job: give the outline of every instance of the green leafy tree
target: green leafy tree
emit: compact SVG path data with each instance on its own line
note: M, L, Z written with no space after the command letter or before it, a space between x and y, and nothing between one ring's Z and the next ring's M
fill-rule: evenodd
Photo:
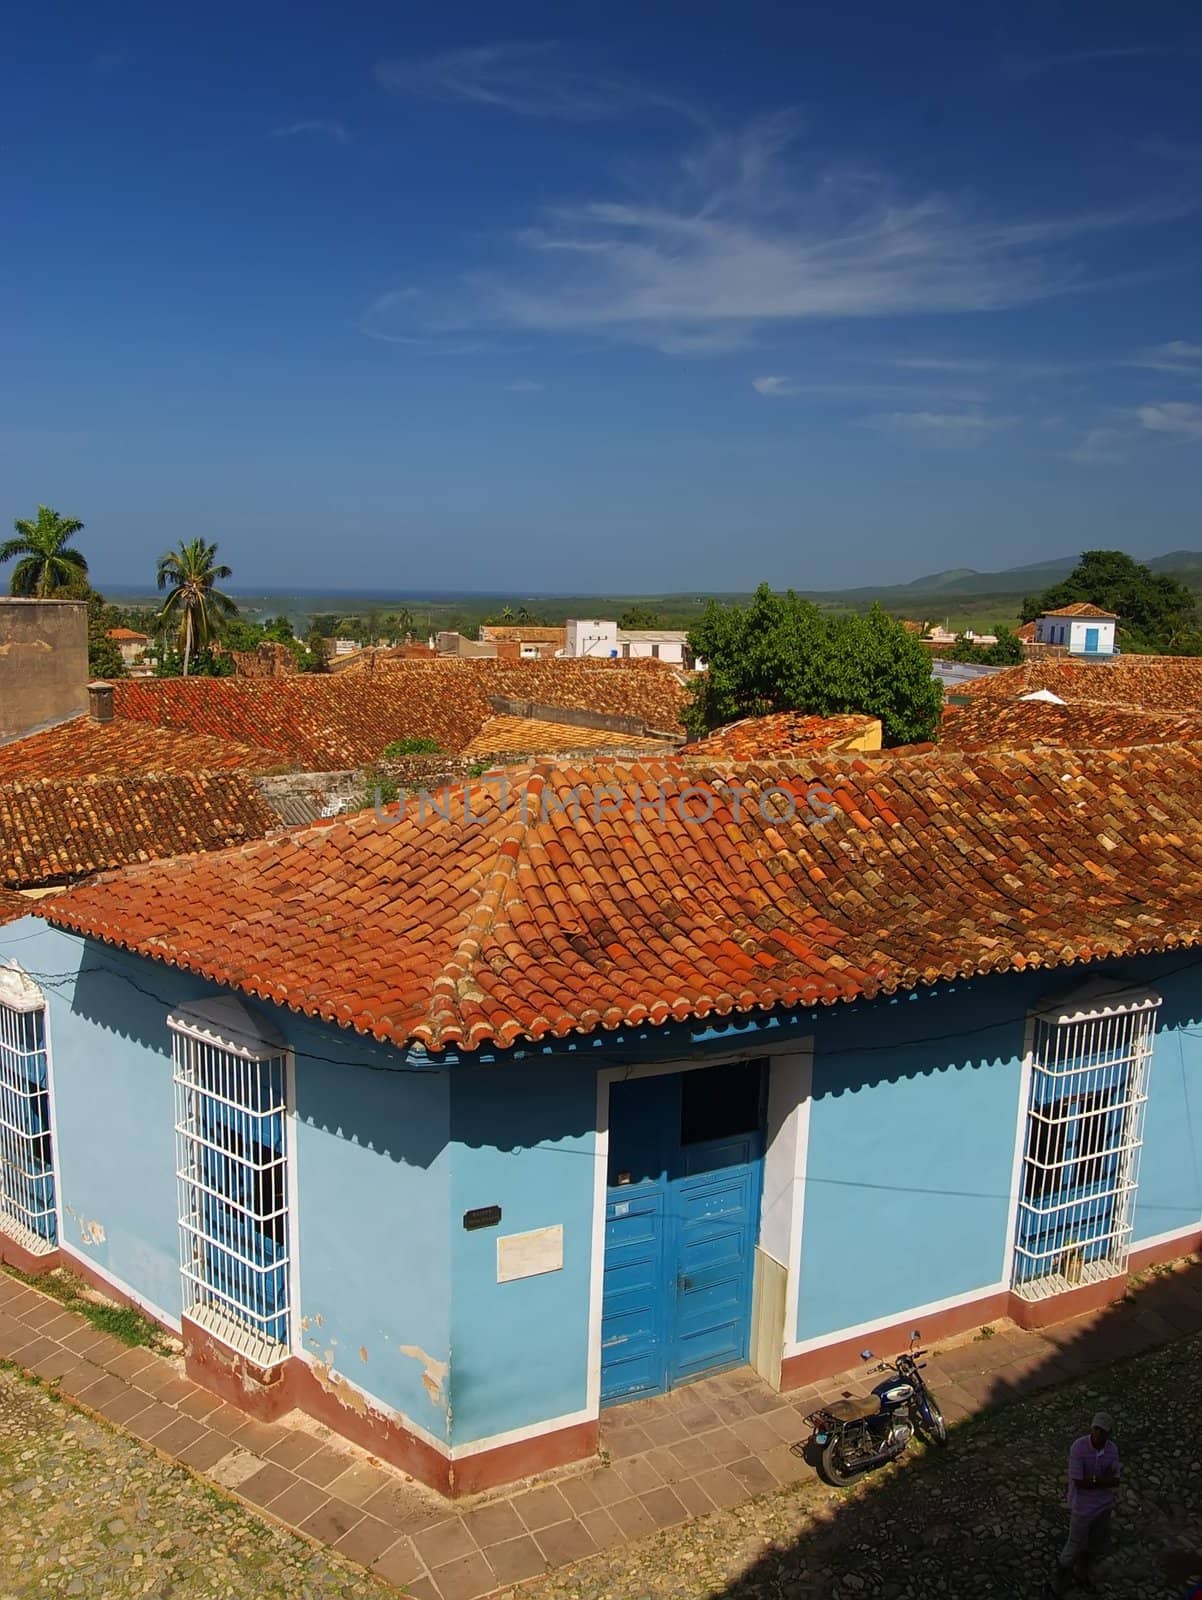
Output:
M315 629L311 629L305 639L303 648L297 662L302 672L315 673L328 673L330 669L325 636Z
M1156 574L1121 550L1092 550L1084 552L1069 577L1040 594L1024 599L1021 616L1024 623L1068 604L1085 602L1116 613L1119 618L1118 636L1123 648L1139 653L1202 654L1202 644L1195 597L1186 585L1167 574Z
M85 525L79 519L61 516L51 508L39 504L36 519L14 519L15 536L0 545L0 564L14 559L18 563L11 574L10 592L13 596L43 599L68 593L86 594L88 568L85 556L70 543Z
M1022 641L1015 632L1001 624L995 630L996 643L987 645L963 635L958 636L954 644L942 653L944 659L959 662L1003 666L1019 664L1025 659Z
M617 627L622 630L633 631L662 629L667 626L662 613L654 607L644 603L635 603L625 609L617 618Z
M409 736L389 743L381 752L381 760L391 760L418 755L433 755L443 753L438 740L424 736Z
M118 644L107 636L109 628L127 626L119 609L107 605L102 594L92 589L87 597L88 656L90 676L95 679L114 679L128 676L127 669Z
M939 719L943 692L933 677L928 650L876 605L867 615L827 613L790 591L781 597L762 584L747 606L711 602L702 619L689 633L690 650L707 664L685 718L691 732L700 733L740 717L790 710L828 716L854 712L879 717L888 745L927 739Z
M180 544L177 550L165 553L158 562L157 584L160 591L168 591L159 616L162 626L174 628L184 676L188 677L193 653L208 649L216 636L222 621L237 615L237 606L231 598L216 587L217 582L231 576L231 569L216 560L217 545L198 538Z

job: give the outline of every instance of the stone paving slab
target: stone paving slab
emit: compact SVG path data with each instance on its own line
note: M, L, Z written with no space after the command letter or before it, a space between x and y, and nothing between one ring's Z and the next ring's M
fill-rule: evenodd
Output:
M180 1361L122 1344L28 1284L0 1271L0 1357L39 1376L76 1402L216 1484L259 1513L324 1545L419 1600L471 1600L680 1524L813 1479L813 1468L791 1447L809 1433L804 1419L823 1398L866 1391L864 1369L782 1396L747 1369L723 1373L671 1393L613 1409L603 1419L601 1459L464 1502L449 1502L297 1413L272 1425L253 1421L183 1377ZM1202 1328L1202 1270L1159 1272L1155 1313L1132 1302L1034 1334L1000 1322L988 1337L968 1335L937 1348L926 1374L951 1422L999 1402L1085 1372L1107 1361Z

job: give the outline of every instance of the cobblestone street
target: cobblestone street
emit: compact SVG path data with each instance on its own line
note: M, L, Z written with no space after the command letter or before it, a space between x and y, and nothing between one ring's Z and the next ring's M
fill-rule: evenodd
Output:
M1195 1380L1202 1361L1202 1335L1196 1334L1114 1361L1097 1362L1085 1377L961 1421L947 1451L912 1452L904 1466L877 1474L844 1494L810 1481L621 1545L506 1592L526 1600L914 1600L927 1595L1035 1597L1063 1530L1063 1482L1066 1445L1101 1405L1116 1416L1125 1474L1113 1555L1100 1572L1100 1592L1120 1600L1180 1599L1202 1574L1202 1395ZM9 1370L0 1379L0 1600L79 1595L117 1600L144 1594L158 1600L235 1600L289 1596L301 1600L383 1600L397 1591L339 1558L269 1524L138 1442L73 1409Z

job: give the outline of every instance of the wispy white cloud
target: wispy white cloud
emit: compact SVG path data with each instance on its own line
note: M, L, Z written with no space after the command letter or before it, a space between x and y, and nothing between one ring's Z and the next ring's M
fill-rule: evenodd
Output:
M1003 72L1008 76L1019 81L1025 81L1058 70L1118 63L1175 54L1175 50L1165 46L1149 45L1085 48L1036 57L1012 56L1003 63Z
M274 139L310 136L329 139L340 144L350 143L351 134L342 122L334 119L306 119L275 128L270 132L269 137Z
M1202 345L1181 340L1174 340L1152 347L1129 359L1128 364L1162 372L1183 375L1202 379Z
M752 380L752 386L760 395L769 398L792 396L800 392L796 383L788 377L782 376L762 376Z
M507 240L497 240L497 261L417 298L382 297L367 320L396 334L445 335L518 329L541 334L587 333L644 344L674 354L706 353L748 345L764 328L812 320L1003 310L1090 287L1093 280L1076 251L1091 237L1150 227L1185 215L1184 203L1145 200L1105 209L1017 219L991 216L965 199L938 193L908 194L883 178L807 165L795 147L801 131L796 119L777 115L730 135L713 135L684 155L672 179L636 196L601 196L551 208Z
M1128 459L1127 443L1129 436L1123 429L1107 426L1100 426L1089 429L1074 448L1063 453L1065 458L1079 465L1090 466L1121 464Z
M518 393L530 393L541 392L544 387L543 383L527 379L517 379L506 386L509 392Z
M394 58L378 62L373 70L377 81L388 89L442 101L466 103L527 117L587 122L611 119L639 106L659 106L696 120L696 113L684 103L626 81L585 73L567 64L554 40L500 42L423 57Z
M1142 427L1153 432L1172 434L1192 440L1202 440L1202 405L1177 402L1163 402L1156 404L1147 404L1139 407L1136 414Z
M896 411L881 414L869 420L875 425L922 435L967 439L979 439L1009 425L1012 419L989 416L979 412Z

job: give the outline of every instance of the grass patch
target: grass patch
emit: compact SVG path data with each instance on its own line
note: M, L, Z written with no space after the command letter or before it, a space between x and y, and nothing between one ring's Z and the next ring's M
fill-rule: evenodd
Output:
M67 1309L85 1318L100 1332L106 1333L132 1347L142 1346L163 1354L168 1348L162 1330L136 1309L97 1301L87 1293L81 1281L61 1268L40 1276L26 1275L11 1267L4 1267L9 1275L26 1285L54 1298Z

